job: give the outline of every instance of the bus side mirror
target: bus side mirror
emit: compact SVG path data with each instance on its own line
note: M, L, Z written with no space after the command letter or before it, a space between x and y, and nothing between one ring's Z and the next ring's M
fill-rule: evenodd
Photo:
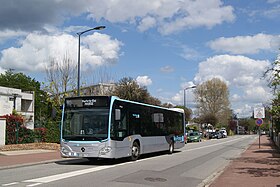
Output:
M121 118L121 110L119 109L115 109L115 120L120 120Z

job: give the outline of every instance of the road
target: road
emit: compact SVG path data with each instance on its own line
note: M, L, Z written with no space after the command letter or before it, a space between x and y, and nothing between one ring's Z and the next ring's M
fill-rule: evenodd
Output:
M14 168L12 169L0 170L0 185L13 187L18 186L57 186L61 187L80 186L107 187L142 187L155 186L168 187L172 186L177 187L192 187L201 186L222 170L231 160L239 156L249 145L253 143L257 136L251 135L235 136L222 139L205 141L198 143L189 143L183 148L170 155L163 153L145 155L135 162L129 162L124 159L116 160L101 160L89 162L87 159L73 159L63 160L52 163Z

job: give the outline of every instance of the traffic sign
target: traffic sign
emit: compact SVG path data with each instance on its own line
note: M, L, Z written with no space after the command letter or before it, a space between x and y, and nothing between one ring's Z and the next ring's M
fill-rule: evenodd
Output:
M264 107L258 107L254 108L254 118L265 118L265 111Z
M260 118L259 117L256 121L256 125L259 126L261 126L263 124L263 120Z

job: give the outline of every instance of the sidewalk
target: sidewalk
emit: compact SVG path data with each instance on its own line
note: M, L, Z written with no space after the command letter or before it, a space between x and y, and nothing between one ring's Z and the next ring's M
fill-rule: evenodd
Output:
M0 169L14 168L15 167L27 165L34 165L39 163L43 163L54 162L54 161L62 159L58 150L51 150L37 149L36 150L32 150L12 151L6 151L0 152Z
M268 187L280 187L280 151L274 145L270 140L268 136L262 135L260 141L260 149L259 146L259 139L246 150L240 157L233 160L225 169L208 187Z

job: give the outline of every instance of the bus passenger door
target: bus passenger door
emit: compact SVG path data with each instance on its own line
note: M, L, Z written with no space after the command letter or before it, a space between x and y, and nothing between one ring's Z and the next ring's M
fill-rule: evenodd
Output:
M127 118L126 113L124 110L119 109L115 109L115 117L113 126L114 136L115 138L119 140L123 140L124 138L128 136L127 122Z
M136 112L130 112L129 115L129 134L132 135L140 135L140 114Z

